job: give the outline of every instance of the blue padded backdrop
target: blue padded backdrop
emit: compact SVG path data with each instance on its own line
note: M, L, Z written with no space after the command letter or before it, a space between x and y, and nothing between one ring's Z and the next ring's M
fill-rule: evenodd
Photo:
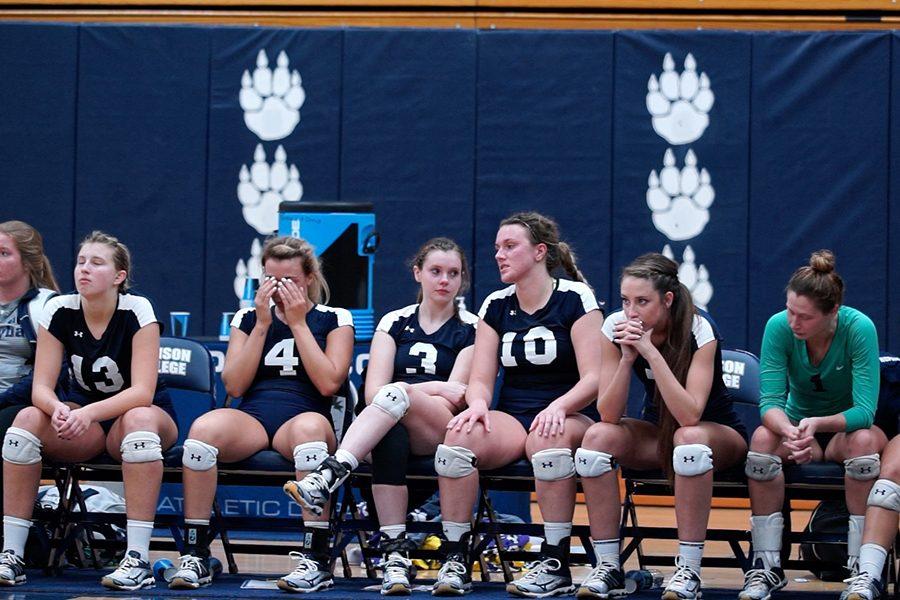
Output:
M519 210L537 210L557 218L564 239L572 245L579 257L579 266L601 300L609 300L610 174L611 146L613 33L606 32L484 32L479 36L478 89L477 197L475 222L477 309L488 294L502 286L495 263L493 244L499 221Z
M69 25L0 24L0 78L7 86L0 112L0 180L3 186L0 204L0 221L15 219L24 220L40 230L57 279L64 290L72 286L72 260L75 165L75 120L78 71L78 27Z
M252 166L257 145L262 144L268 165L273 163L278 146L283 147L287 155L287 164L297 166L303 188L302 200L333 201L339 199L339 152L341 97L341 61L342 33L326 30L303 31L295 29L217 28L212 31L212 53L210 61L210 83L208 187L206 225L208 239L206 261L205 332L217 332L221 311L235 311L236 299L233 288L237 260L250 258L252 240L263 240L267 236L246 223L237 194L241 165ZM300 120L291 133L278 140L261 140L245 123L239 96L243 71L254 72L259 51L265 49L270 68L275 68L278 54L283 51L290 57L290 69L300 73L306 98L300 109Z
M753 42L750 180L749 348L758 348L767 318L785 306L783 288L794 269L806 263L811 251L825 246L834 250L838 258L837 267L848 287L844 302L867 313L876 324L883 348L887 323L886 285L887 255L888 112L890 105L890 35L885 33L778 33L754 36ZM893 322L898 322L896 301Z
M888 284L886 296L883 300L888 312L887 333L881 347L890 349L896 353L900 347L900 274L900 151L900 98L900 94L891 93L890 133L888 167L890 175L889 182L890 193L887 220L889 224L887 246L888 264L886 279ZM893 90L893 82L900 81L900 34L894 32L891 36L891 76L889 84ZM879 218L878 214L873 212L870 217Z
M619 32L616 37L614 132L613 163L614 167L611 253L611 273L614 298L618 299L618 278L621 271L634 257L649 251L660 252L667 243L680 263L688 245L694 252L696 265L706 265L713 285L713 294L708 309L728 339L724 344L742 346L746 337L745 315L747 296L746 274L749 137L750 35L733 32ZM715 192L714 202L709 208L709 221L700 233L687 240L672 241L654 227L646 197L650 172L660 173L666 149L672 149L679 170L689 149L697 156L697 167L708 169ZM666 52L671 54L677 71L681 71L688 52L696 59L698 73L707 73L716 100L709 112L709 124L697 140L686 144L670 144L654 130L646 104L649 74L660 77ZM620 307L617 299L611 308Z
M868 313L877 324L882 347L898 351L900 324L900 256L890 242L900 234L898 142L900 107L891 90L900 78L897 34L873 32L576 32L433 30L312 30L265 28L0 24L0 77L13 86L0 113L0 159L4 189L0 218L24 218L40 228L64 287L70 287L74 242L91 229L104 228L122 237L134 249L138 287L164 311L191 310L191 335L216 334L220 312L236 309L235 265L250 258L251 243L264 237L248 220L236 195L241 165L251 166L258 143L271 164L280 145L299 171L305 200L372 201L383 240L375 266L375 314L412 302L416 289L405 262L428 236L454 236L474 257L475 283L470 309L500 285L492 256L497 222L517 209L538 209L556 217L598 296L616 308L618 271L635 255L669 245L678 260L689 246L713 285L709 307L730 346L758 351L764 321L784 306L783 287L791 272L819 247L833 247L848 287L846 302ZM656 228L646 198L650 170L660 171L668 148L680 170L690 149L709 174L716 193L703 231L673 242ZM666 141L654 128L647 106L648 78L661 76L666 53L680 75L689 52L716 95L707 127L687 142ZM247 126L239 100L242 74L254 71L260 49L273 69L282 49L300 75L306 96L296 128L279 138L263 139Z
M475 127L475 32L465 31L351 30L345 32L341 150L341 201L374 203L381 244L376 256L374 298L376 318L384 312L414 302L417 287L406 264L423 242L436 235L450 235L471 255L472 242Z
M76 240L94 229L101 229L120 237L132 251L134 262L132 273L137 291L149 295L160 309L190 310L196 316L202 315L205 231L205 216L209 30L183 27L158 27L151 36L142 28L98 25L81 27L79 62L75 221ZM188 332L198 334L200 330L196 323Z

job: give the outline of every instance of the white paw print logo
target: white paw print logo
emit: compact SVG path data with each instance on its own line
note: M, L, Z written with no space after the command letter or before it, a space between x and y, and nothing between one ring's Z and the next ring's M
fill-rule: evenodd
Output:
M264 50L260 50L257 57L257 66L252 76L245 70L242 77L239 98L240 105L244 112L244 119L248 128L264 141L280 140L292 133L300 119L299 110L305 100L305 92L301 84L301 78L298 70L288 71L289 59L283 50L277 56L277 66L273 72L268 66L269 62Z
M709 280L709 274L705 265L697 265L695 261L695 253L689 244L685 249L682 256L683 259L679 267L679 279L688 289L691 293L694 304L702 310L707 310L707 307L713 296L713 288ZM674 255L668 243L664 248L662 254L675 261Z
M706 169L698 171L696 154L690 149L686 154L683 169L679 170L675 165L675 156L671 149L667 149L664 156L664 167L658 175L654 169L648 177L647 203L652 212L652 220L655 227L672 241L680 241L690 239L700 234L709 220L709 208L715 197L709 174Z
M671 54L666 53L663 63L663 71L658 80L654 74L650 76L646 101L647 108L651 115L654 130L670 144L681 145L693 142L701 137L709 123L708 113L714 102L714 95L710 88L710 80L704 72L697 76L696 62L692 54L688 54L684 62L684 70L680 75L675 72L675 64Z
M243 207L243 215L247 223L256 229L259 234L270 234L278 228L278 210L281 200L296 201L302 197L303 189L299 179L299 171L294 164L287 166L287 154L280 144L275 151L275 162L270 165L266 161L266 155L262 145L258 143L254 155L254 162L249 170L246 165L242 165L239 175L239 183L237 187L237 196Z
M239 300L243 298L243 293L247 277L260 280L263 272L261 260L261 253L262 247L259 239L254 239L251 244L250 255L246 262L242 259L239 259L236 265L235 278L233 283L235 295Z

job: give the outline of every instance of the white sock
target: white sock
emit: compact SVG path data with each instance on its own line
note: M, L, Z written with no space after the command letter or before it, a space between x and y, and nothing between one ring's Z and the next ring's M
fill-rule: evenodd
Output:
M352 454L346 450L340 447L335 453L334 458L339 462L349 465L351 471L355 470L359 464L359 460Z
M127 540L127 546L126 555L132 552L138 553L140 560L149 562L149 547L154 525L152 521L143 521L128 519L126 524Z
M616 539L600 540L595 540L591 542L596 556L598 564L602 563L607 564L613 564L620 568L620 539Z
M8 516L3 516L4 550L12 550L18 557L24 557L24 551L28 535L32 522L29 520Z
M456 542L460 541L463 535L471 531L471 523L468 522L464 523L446 521L442 521L442 530L448 541L452 542Z
M860 550L858 565L860 573L868 573L875 581L880 581L887 555L887 550L876 544L872 543L863 544Z
M682 564L686 565L699 575L701 570L701 564L704 548L704 542L685 542L679 540L679 555L682 559Z
M751 533L754 552L753 557L754 564L760 558L763 563L763 569L781 568L781 558L780 554L784 524L782 512L777 512L767 515L751 516Z
M406 524L398 524L394 525L380 526L380 531L389 539L397 540L401 535L406 533Z
M865 515L853 515L849 515L847 544L848 556L848 567L853 571L859 557L860 549L862 542L862 537L864 529Z
M572 522L545 522L544 525L545 539L548 544L556 546L560 544L560 542L571 535L572 527Z

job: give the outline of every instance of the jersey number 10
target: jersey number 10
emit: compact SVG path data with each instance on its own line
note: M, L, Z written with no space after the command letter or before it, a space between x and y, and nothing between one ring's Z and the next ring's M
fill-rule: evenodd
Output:
M534 365L546 365L552 363L557 356L557 344L553 332L543 326L538 326L527 331L522 338L524 342L524 354L527 361ZM502 336L501 349L501 362L504 367L514 367L519 366L513 354L513 344L518 332L507 332ZM537 340L542 340L544 344L543 352L538 354Z

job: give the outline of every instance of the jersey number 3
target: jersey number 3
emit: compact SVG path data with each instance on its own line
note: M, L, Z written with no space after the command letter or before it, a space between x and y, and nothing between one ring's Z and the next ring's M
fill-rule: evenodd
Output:
M528 362L534 365L546 365L552 363L557 356L557 344L553 332L543 326L538 326L527 331L523 336L525 357ZM513 353L513 344L518 332L507 332L502 336L501 347L501 362L504 367L514 367L519 366ZM543 341L544 348L542 353L538 353L537 339Z
M410 356L421 356L421 373L432 375L436 374L436 365L438 353L435 347L430 343L417 342L411 346L409 352ZM415 374L420 372L418 367L406 367L406 374Z

